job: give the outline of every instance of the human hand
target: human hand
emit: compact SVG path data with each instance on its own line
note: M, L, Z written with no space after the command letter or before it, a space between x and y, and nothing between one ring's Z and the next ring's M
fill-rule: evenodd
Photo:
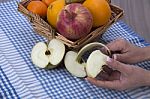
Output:
M120 52L115 54L116 57L112 57L119 61L125 63L135 63L140 62L146 60L147 57L146 56L147 52L142 48L134 45L123 39L120 38L116 40L111 42L110 43L106 45L112 52Z
M119 90L123 90L127 89L136 88L142 86L150 86L150 71L143 69L137 66L129 65L128 65L121 63L120 62L110 58L108 58L107 63L108 66L114 70L110 75L108 72L109 71L105 71L101 77L104 79L102 80L98 80L94 78L89 78L91 77L86 78L88 81L97 86L107 88Z

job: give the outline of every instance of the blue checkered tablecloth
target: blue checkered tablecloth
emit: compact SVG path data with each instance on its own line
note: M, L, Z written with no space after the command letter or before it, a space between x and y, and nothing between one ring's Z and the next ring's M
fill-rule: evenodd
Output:
M12 1L0 3L0 99L59 99L63 98L68 99L72 98L79 99L102 99L130 99L134 98L145 99L150 99L150 87L141 87L136 89L123 91L119 91L111 90L103 88L99 88L82 79L72 76L64 67L60 67L56 69L51 70L47 70L36 68L31 61L31 57L30 56L32 48L37 42L47 40L40 36L35 33L27 19L21 14L17 10L17 2L14 0ZM122 21L119 21L108 29L102 38L104 41L109 42L119 37L124 38L132 43L137 44L135 45L143 47L145 46L149 46L150 44L146 43L145 40L138 35ZM143 62L135 65L141 66L146 69L150 70L150 62L146 61L148 62Z

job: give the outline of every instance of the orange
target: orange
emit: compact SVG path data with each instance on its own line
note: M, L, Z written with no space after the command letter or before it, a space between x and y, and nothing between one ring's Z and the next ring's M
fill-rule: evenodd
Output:
M111 16L111 10L109 5L107 1L105 0L86 0L85 2L84 0L83 6L85 6L90 11L93 16L93 27L96 27L101 26L107 23L109 20Z
M42 0L42 2L43 2L48 6L53 2L56 0Z
M47 8L46 4L45 4L41 1L32 1L28 4L27 9L32 12L41 16L42 17L46 17L47 13Z
M55 29L56 27L57 17L59 13L65 5L65 0L57 0L53 2L49 5L47 12L47 19L50 25L52 25Z

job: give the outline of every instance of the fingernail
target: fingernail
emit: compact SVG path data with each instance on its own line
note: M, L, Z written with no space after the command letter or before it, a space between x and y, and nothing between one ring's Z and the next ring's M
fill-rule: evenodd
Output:
M115 60L117 60L117 55L115 54L111 57Z
M109 57L108 56L106 61L108 62L112 62L112 59Z
M87 80L87 78L84 79Z

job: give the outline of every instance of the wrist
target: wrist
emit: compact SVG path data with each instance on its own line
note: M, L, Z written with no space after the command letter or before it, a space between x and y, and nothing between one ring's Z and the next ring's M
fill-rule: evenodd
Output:
M149 50L150 52L150 46L146 47L144 47L143 50L143 54L144 60L150 60L150 55Z
M144 79L145 77L144 82L144 86L150 86L150 71L149 70L145 70L145 75Z
M150 52L150 46L147 47L139 48L139 54L140 52L139 56L139 60L140 62L143 61L150 60L150 55L149 50ZM137 55L137 57L138 57L138 56Z

